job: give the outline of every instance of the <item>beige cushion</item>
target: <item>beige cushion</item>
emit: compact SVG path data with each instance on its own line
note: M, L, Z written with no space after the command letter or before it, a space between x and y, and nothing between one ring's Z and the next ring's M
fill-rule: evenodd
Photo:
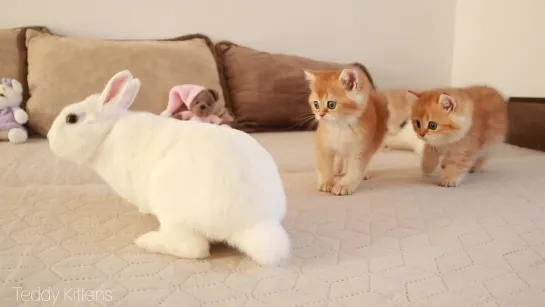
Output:
M90 94L100 92L108 80L118 71L128 69L143 82L140 92L131 109L141 111L147 111L158 114L166 107L170 88L176 85L187 83L196 83L217 90L220 96L215 113L225 118L225 104L217 66L214 58L210 39L202 35L189 35L169 40L129 41L100 40L75 37L66 37L28 29L26 43L28 50L28 79L31 97L27 104L30 128L39 134L45 135L57 114L64 106L83 99Z

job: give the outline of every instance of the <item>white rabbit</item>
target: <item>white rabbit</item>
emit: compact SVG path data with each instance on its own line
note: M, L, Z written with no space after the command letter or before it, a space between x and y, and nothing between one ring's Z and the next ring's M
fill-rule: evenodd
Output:
M227 127L192 121L182 121L145 112L128 111L139 90L141 82L126 70L118 73L111 78L101 94L91 95L84 100L65 107L54 121L47 135L51 149L57 156L91 168L123 198L137 206L140 212L156 215L160 225L158 229L142 235L134 241L138 246L149 251L190 259L205 258L209 256L209 242L221 241L239 249L260 264L275 264L288 257L291 249L290 239L282 224L286 209L286 195L278 169L271 155L252 137L244 132Z

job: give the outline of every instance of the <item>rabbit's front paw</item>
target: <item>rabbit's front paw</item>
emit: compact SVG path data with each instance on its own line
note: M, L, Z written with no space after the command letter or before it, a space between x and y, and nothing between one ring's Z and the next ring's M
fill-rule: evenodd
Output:
M194 234L181 232L173 234L162 231L152 231L142 235L135 240L135 244L141 248L152 252L164 254L187 259L201 259L210 256L209 249L209 244L206 239L195 235Z
M149 208L145 207L141 207L139 208L138 209L139 213L146 214L151 214L151 210L150 212Z

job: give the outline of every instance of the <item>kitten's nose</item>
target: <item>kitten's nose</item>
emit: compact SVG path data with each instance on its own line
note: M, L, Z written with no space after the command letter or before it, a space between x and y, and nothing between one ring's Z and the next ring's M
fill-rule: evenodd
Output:
M325 113L320 113L319 115L322 119L325 115Z

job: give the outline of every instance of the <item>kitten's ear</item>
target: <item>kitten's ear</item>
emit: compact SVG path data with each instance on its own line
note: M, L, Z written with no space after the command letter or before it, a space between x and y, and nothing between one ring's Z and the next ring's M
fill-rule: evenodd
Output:
M410 101L417 101L419 99L420 95L420 93L414 90L407 90L407 92L405 94L406 99Z
M438 102L444 110L450 113L451 112L455 109L457 104L454 98L451 96L445 93L439 96Z
M346 91L354 91L359 89L360 87L358 72L355 68L344 68L339 77L339 80Z
M316 76L315 75L312 71L308 70L303 69L305 70L303 70L305 78L309 83L315 82L314 81L316 80Z

